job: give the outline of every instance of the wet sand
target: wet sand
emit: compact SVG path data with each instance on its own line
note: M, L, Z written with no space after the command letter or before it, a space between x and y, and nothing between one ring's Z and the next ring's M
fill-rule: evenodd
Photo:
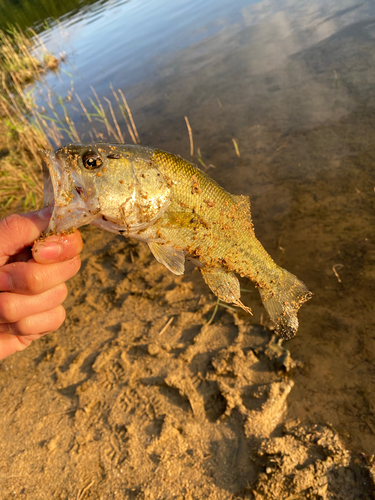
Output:
M189 267L185 276L176 277L155 261L145 245L88 227L83 229L84 247L81 273L69 282L69 296L66 303L67 319L60 331L34 343L27 350L6 359L0 365L1 394L0 435L2 452L0 460L2 498L36 499L190 499L274 499L339 498L345 500L372 499L375 486L375 468L369 456L350 452L335 428L330 425L292 419L288 407L297 382L309 372L298 358L293 359L283 343L264 327L249 322L247 314L220 307L212 323L207 324L217 303L197 271Z

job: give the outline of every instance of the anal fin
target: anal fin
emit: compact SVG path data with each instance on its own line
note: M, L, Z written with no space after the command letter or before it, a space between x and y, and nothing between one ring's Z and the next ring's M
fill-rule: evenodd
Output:
M179 250L167 245L162 245L158 243L152 242L148 242L149 247L156 260L176 275L180 275L184 274L185 266L185 255L183 251Z
M245 306L240 300L241 293L240 292L240 284L238 279L235 274L220 268L201 268L200 270L205 281L212 291L221 301L233 304L240 307L250 314L253 314L250 308Z

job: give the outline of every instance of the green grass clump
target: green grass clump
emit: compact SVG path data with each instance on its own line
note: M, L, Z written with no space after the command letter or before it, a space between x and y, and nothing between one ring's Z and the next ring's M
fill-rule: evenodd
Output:
M40 78L51 65L56 65L51 54L45 51L40 62L33 54L34 42L17 28L10 28L5 32L0 30L0 197L0 209L5 209L16 204L24 209L36 208L41 199L42 193L41 172L39 158L37 152L39 148L50 148L50 142L40 126L33 118L35 107L31 94L27 89L28 84Z

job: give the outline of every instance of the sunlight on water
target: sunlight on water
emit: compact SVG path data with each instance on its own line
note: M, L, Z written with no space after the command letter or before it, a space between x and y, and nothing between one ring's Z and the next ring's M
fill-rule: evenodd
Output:
M86 8L74 17L61 21L42 36L43 41L52 52L68 52L70 69L85 81L104 91L109 80L115 85L129 85L144 77L151 77L157 68L160 60L214 35L237 21L241 21L241 3L248 4L246 1L228 4L225 0L215 2L183 1L177 2L161 0L160 1L125 1L100 3ZM63 80L69 81L62 75Z

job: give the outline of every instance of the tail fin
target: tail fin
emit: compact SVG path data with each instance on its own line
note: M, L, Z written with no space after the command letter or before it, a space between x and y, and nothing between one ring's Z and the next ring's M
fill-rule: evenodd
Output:
M298 278L284 269L279 268L278 278L273 285L273 289L259 288L259 290L263 304L275 326L275 331L281 336L286 339L294 337L297 332L299 324L297 317L297 312L301 305L312 297L312 293L307 288Z

